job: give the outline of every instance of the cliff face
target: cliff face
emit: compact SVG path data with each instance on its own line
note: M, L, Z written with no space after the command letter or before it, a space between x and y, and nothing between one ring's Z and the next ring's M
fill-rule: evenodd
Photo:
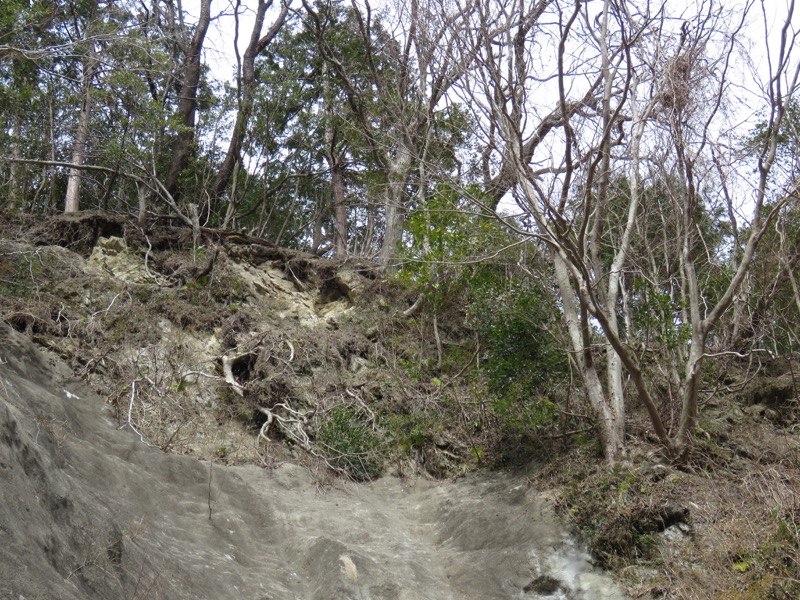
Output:
M126 426L120 430L113 410L57 357L40 353L28 338L0 324L0 598L173 598L333 599L346 598L460 600L570 595L574 598L620 598L618 590L591 569L587 559L557 527L546 502L520 480L505 476L449 482L389 477L364 485L340 480L324 487L309 469L288 463L270 469L253 466L226 467L163 451L148 444Z

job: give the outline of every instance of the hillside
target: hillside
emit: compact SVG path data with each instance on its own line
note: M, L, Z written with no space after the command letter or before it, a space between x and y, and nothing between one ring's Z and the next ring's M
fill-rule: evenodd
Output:
M800 449L795 364L775 361L756 371L728 362L708 376L722 383L706 404L691 462L673 466L663 459L636 406L629 417L629 458L611 469L604 465L588 420L581 431L552 433L529 424L510 433L508 417L494 408L471 347L472 332L456 299L435 330L424 312L407 316L418 294L383 275L368 261L322 259L237 233L202 229L199 240L185 227L138 228L132 221L104 213L81 213L39 221L6 219L0 239L0 314L2 398L3 547L1 597L52 598L416 598L621 598L622 592L594 568L566 531L575 531L632 597L703 598L795 598L800 580Z

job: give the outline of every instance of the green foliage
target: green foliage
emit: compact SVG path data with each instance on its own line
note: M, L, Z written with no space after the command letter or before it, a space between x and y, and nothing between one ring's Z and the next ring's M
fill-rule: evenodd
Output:
M435 427L435 419L426 413L420 412L416 412L409 414L393 414L388 417L388 427L392 434L394 442L403 453L407 453L415 449L421 449L431 442L432 438L432 432Z
M41 264L36 261L30 261L25 257L20 255L7 257L0 256L0 295L23 299L31 296L35 282L33 278L35 274L41 272Z
M318 435L318 441L325 451L328 461L333 467L342 471L356 481L368 481L380 477L384 471L380 460L382 441L380 436L373 429L371 425L362 418L351 408L345 405L337 405L329 414L320 427Z
M399 274L401 280L425 293L428 301L438 311L453 296L464 292L473 286L476 277L482 278L482 267L471 263L510 242L509 236L498 227L493 220L475 213L456 191L443 185L427 198L426 203L410 213L406 222L406 233L409 241L400 255L405 264Z
M634 308L634 324L641 339L667 350L674 350L686 344L691 339L691 325L687 323L680 323L676 318L680 308L669 294L651 286L644 278L638 277L633 282L633 290L638 300Z
M790 180L794 179L800 167L800 155L797 151L798 145L798 124L800 124L800 103L796 100L792 100L785 108L777 139L777 160L782 168L778 173ZM763 119L750 130L744 141L744 145L756 156L763 151L764 146L769 144L770 136L768 115L762 113Z
M536 260L526 256L527 249L518 238L499 228L496 222L467 209L462 197L451 188L441 187L424 205L411 213L407 221L408 244L404 251L405 263L399 278L425 295L428 309L436 314L452 315L455 304L465 326L474 332L480 344L479 366L491 399L490 405L498 439L493 450L502 464L521 464L542 451L544 438L557 429L559 411L555 400L557 390L568 374L568 361L549 331L559 326L559 316L545 274L535 281L530 273L539 271ZM444 354L446 359L461 366L468 359L462 347ZM527 262L525 270L519 268L519 262Z
M523 466L533 458L547 455L547 451L552 445L546 438L557 430L559 410L556 404L547 398L540 397L512 400L508 396L492 401L491 407L496 420L497 433L499 437L494 448L496 464L502 466Z
M468 311L469 321L478 334L485 350L482 368L487 377L490 391L499 398L526 398L544 395L553 390L551 385L566 375L568 366L565 357L545 328L554 320L547 298L529 282L508 282L503 288L488 285L473 291L473 299Z
M548 331L558 316L552 309L552 302L542 289L529 280L508 281L486 278L482 286L472 290L472 301L468 310L468 320L481 341L481 370L492 398L492 410L497 419L501 439L498 450L501 462L522 464L549 445L542 439L558 430L559 410L555 400L568 375L568 365L566 357Z
M800 317L795 290L800 264L800 205L794 202L788 205L772 227L767 229L755 254L754 265L750 273L750 284L747 293L749 322L747 328L742 328L743 338L739 343L741 348L752 347L760 348L768 347L782 356L800 350ZM774 210L774 203L765 207L765 213ZM739 237L748 234L749 230L742 230Z

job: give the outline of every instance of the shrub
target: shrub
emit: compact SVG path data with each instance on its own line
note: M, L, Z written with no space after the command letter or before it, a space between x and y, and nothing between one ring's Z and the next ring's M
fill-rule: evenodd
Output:
M335 406L320 427L318 439L325 452L328 462L336 469L344 473L356 481L368 481L380 477L384 470L380 459L382 442L381 438L371 425L362 418L351 408L345 405Z

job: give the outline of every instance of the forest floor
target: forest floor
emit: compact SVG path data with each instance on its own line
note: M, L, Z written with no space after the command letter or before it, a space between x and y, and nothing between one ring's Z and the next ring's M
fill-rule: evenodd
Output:
M95 212L37 222L6 218L0 232L0 319L64 363L65 375L104 400L108 412L101 417L130 432L119 460L141 462L134 445L154 456L185 455L156 469L168 482L177 468L190 474L171 483L193 487L192 511L223 515L223 500L213 500L207 465L221 468L218 483L248 476L221 467L261 470L280 480L288 464L303 466L283 483L301 496L328 490L325 511L349 510L374 493L376 503L397 501L397 523L387 524L394 509L375 507L351 533L368 537L385 525L396 539L402 530L427 532L428 542L410 538L395 550L408 558L412 547L442 550L442 543L453 544L482 563L483 588L463 572L429 572L430 556L420 549L420 561L405 560L408 580L417 577L418 591L438 578L450 581L435 598L502 598L546 596L552 571L552 592L576 598L581 586L563 583L580 560L571 554L559 572L506 559L539 535L553 548L569 548L556 529L545 531L540 521L519 525L534 512L554 510L584 540L597 564L610 570L633 598L800 598L800 372L796 364L774 361L755 370L729 362L708 375L720 383L718 393L707 395L691 461L679 467L664 461L635 405L629 418L629 460L608 469L588 436L544 444L538 454L510 471L489 473L510 450L470 373L469 331L455 318L435 333L444 340L451 366L435 378L421 376L437 357L437 343L425 319L402 316L416 298L414 292L382 278L370 262L329 260L280 248L242 234L202 230L196 239L186 228L139 228L127 219ZM391 545L376 559L342 533L312 537L284 549L300 567L303 583L281 580L266 598L402 597L403 584L384 574L368 587L342 575L340 591L325 595L323 581L346 572L345 555L364 573L390 573ZM55 453L77 435L78 422L50 408L35 421ZM101 573L115 570L113 552L91 569L74 565L73 579L85 571L89 588L111 592ZM41 543L62 571L71 541ZM232 507L224 522L246 519L231 529L259 527L275 516L240 517ZM127 496L147 483L118 476L113 493ZM473 507L448 513L448 506L481 497L486 514ZM49 511L78 526L53 492ZM106 533L123 540L137 527L116 522ZM237 576L260 561L254 545ZM259 501L237 491L230 507ZM526 501L505 502L504 493L521 489ZM409 521L414 506L425 506L427 517ZM279 519L311 520L286 508ZM35 471L48 461L41 458L22 462ZM26 447L9 433L8 447ZM503 523L517 523L520 541ZM139 578L143 586L150 576L142 569ZM146 552L135 558L144 570ZM295 529L274 534L297 536Z

